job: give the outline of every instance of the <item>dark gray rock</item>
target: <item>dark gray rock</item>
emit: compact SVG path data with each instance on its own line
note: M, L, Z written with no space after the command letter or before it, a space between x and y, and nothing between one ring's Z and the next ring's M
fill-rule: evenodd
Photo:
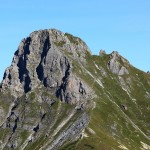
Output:
M124 110L128 110L127 106L123 104L122 103L121 108Z

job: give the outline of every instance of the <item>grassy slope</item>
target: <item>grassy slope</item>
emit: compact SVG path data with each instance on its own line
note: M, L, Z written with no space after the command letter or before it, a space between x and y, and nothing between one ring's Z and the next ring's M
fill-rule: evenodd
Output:
M84 80L90 85L92 85L93 90L94 90L98 97L94 100L96 103L96 109L92 110L90 114L91 118L89 126L84 132L90 137L85 137L78 141L64 146L62 149L76 149L85 150L92 149L103 150L112 149L119 150L121 146L130 150L140 149L141 145L141 141L148 144L149 142L148 135L150 135L149 130L149 124L150 122L148 113L149 111L150 99L144 97L147 90L150 94L150 84L147 83L150 82L150 76L147 74L129 65L128 69L130 73L129 75L123 75L122 77L129 88L131 92L130 95L125 91L121 88L119 80L117 75L112 74L107 68L107 63L109 59L109 55L103 56L104 57L96 56L92 56L88 55L87 58L88 62L86 68L94 77L94 79L78 64L74 61L74 71ZM102 74L95 65L103 67L107 75L107 77L102 76ZM102 88L95 80L100 79L103 84L104 88ZM127 108L127 111L122 107L124 104ZM93 130L95 134L90 132L89 128ZM130 83L126 82L130 79Z

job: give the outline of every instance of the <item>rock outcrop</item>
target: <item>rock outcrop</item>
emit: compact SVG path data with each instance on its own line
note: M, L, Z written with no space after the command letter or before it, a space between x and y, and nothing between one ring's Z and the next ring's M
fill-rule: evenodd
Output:
M99 53L100 57L101 56L107 55L106 54L105 50L103 50L101 49Z
M119 56L118 52L114 51L114 53L113 51L111 55L110 53L110 59L108 63L108 67L112 73L120 75L129 74L129 72L125 66L123 66L130 63L124 58L120 55Z

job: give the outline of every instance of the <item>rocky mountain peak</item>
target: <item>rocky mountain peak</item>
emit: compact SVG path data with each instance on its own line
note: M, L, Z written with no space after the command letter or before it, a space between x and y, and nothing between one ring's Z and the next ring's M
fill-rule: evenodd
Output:
M48 30L42 30L36 31L30 34L30 36L22 40L19 46L17 51L15 52L11 66L6 69L2 83L2 90L9 89L14 96L21 96L26 93L40 85L50 89L54 87L57 96L64 100L64 97L68 97L65 99L67 102L74 103L71 99L78 101L84 94L83 90L89 90L77 77L71 73L72 65L71 61L74 60L85 63L85 57L87 52L88 54L89 49L85 43L79 38L75 37L70 34L61 32L61 31L54 29ZM73 91L78 94L73 98L72 93ZM73 83L73 87L69 86ZM79 89L83 89L82 93Z

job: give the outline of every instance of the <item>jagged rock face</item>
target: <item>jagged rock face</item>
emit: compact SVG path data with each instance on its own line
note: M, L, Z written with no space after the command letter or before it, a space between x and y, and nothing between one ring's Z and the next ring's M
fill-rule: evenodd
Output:
M130 63L124 58L118 54L119 53L115 51L111 53L113 54L110 55L110 59L108 63L108 67L111 71L112 73L120 75L129 74L129 73L125 66L122 66L122 64L120 64L120 60L124 65L125 63L128 64Z
M29 37L22 40L19 46L17 51L15 53L12 64L9 68L6 69L3 81L2 82L2 89L10 89L14 96L21 96L26 93L40 85L43 85L48 88L54 88L56 93L58 97L61 97L63 101L66 101L70 103L74 103L82 98L87 96L90 91L88 87L79 79L73 75L71 70L72 66L71 60L67 58L65 53L69 53L73 59L75 59L80 62L85 63L84 58L88 50L88 48L84 42L78 38L76 38L69 34L65 34L57 30L51 29L53 30L44 30L38 31L31 33ZM80 53L80 57L78 56Z
M62 101L69 103L71 103L83 101L86 99L90 98L92 95L93 94L89 87L81 81L76 77L75 77L72 75L71 77L69 76L63 81L57 92L57 95L59 95Z
M75 141L73 140L75 140L75 136L77 139L80 137L76 137L76 134L77 135L82 132L82 131L87 125L89 121L89 118L87 114L83 114L79 120L74 123L75 124L71 126L68 130L63 132L52 144L49 148L50 150L54 150L59 148L64 142L64 141L68 140L71 136L71 140Z

